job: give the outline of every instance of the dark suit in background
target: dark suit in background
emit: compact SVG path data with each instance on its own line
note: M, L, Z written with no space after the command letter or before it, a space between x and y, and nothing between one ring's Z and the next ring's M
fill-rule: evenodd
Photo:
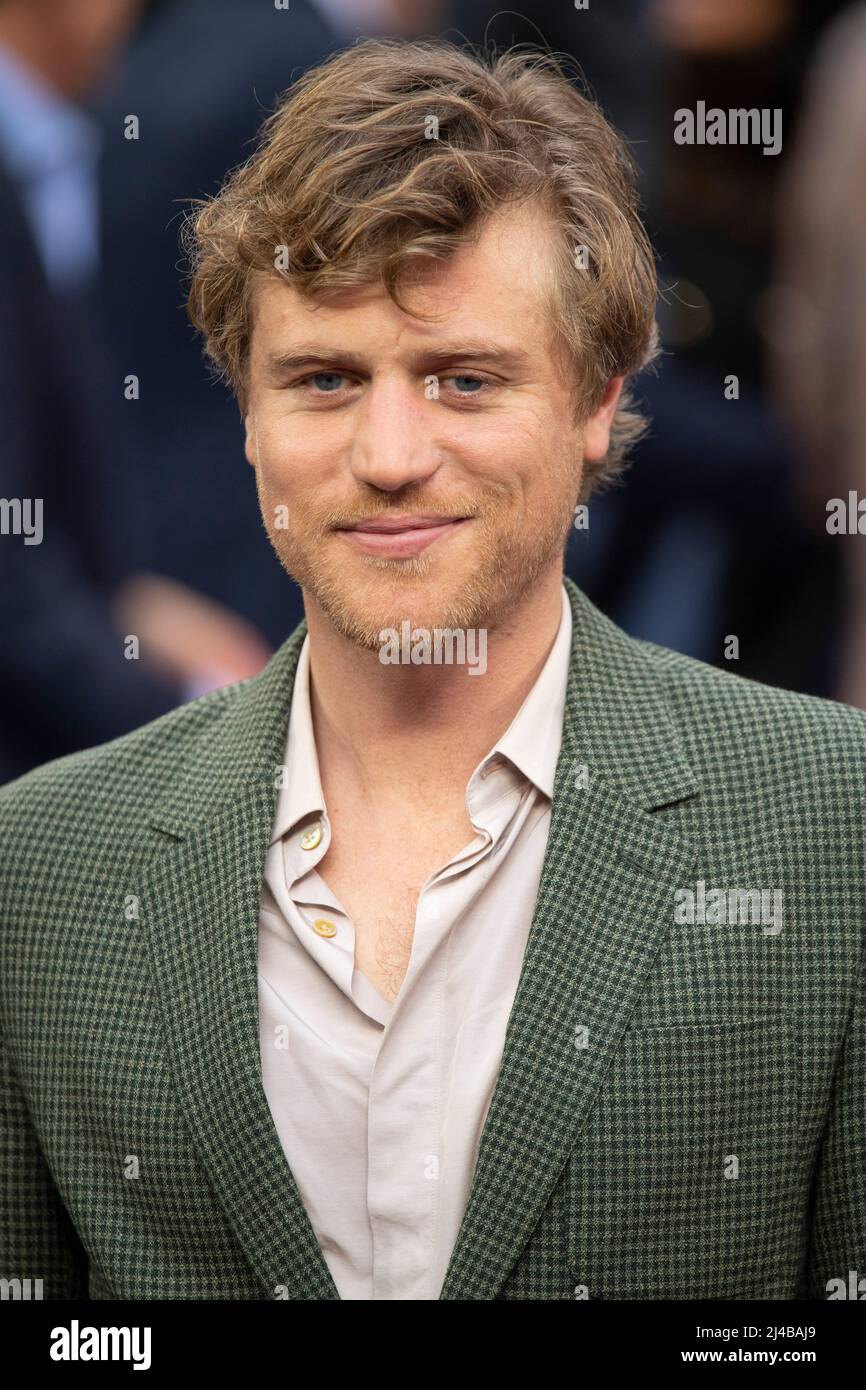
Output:
M148 673L140 661L124 660L122 636L112 621L109 595L119 577L117 533L128 525L129 517L104 512L104 478L123 462L111 453L110 395L99 375L96 337L84 297L64 297L50 290L14 185L0 165L0 417L4 437L0 454L0 496L6 499L42 498L44 535L41 544L26 545L21 534L0 535L0 780L7 780L48 759L117 736L169 710L181 694Z

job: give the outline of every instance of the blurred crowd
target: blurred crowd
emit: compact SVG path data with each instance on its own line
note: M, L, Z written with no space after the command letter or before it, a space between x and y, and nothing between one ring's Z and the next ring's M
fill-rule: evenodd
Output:
M487 0L113 0L0 0L0 781L46 760L114 737L209 689L256 673L302 617L300 594L283 573L263 533L236 405L209 373L186 315L180 224L193 199L215 192L227 170L246 158L262 119L299 73L360 36L433 34L478 45L535 44L571 55L607 115L627 139L641 172L647 228L659 255L661 366L638 384L654 424L621 485L591 502L590 524L569 543L567 569L595 602L631 633L760 680L866 706L866 561L857 522L866 454L866 4L765 0L594 0L588 6L543 0L507 11ZM677 143L674 113L703 107L781 112L781 145ZM847 527L827 524L832 499L845 500Z

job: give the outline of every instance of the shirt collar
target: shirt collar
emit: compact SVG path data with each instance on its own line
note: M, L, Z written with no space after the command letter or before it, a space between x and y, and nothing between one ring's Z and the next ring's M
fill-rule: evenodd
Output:
M472 780L485 774L490 767L506 759L547 796L552 800L556 767L561 746L572 638L572 611L564 585L561 590L561 616L558 631L542 670L508 728L476 769Z
M326 809L320 779L310 703L310 681L309 634L304 639L298 660L293 689L286 747L270 844L279 840L300 820L314 814L322 815Z
M564 585L561 590L561 615L558 631L543 668L507 730L474 771L469 785L505 759L552 800L555 772L561 741L572 634L571 608ZM309 639L307 634L302 645L294 682L287 738L270 844L277 842L302 819L326 812L311 714Z

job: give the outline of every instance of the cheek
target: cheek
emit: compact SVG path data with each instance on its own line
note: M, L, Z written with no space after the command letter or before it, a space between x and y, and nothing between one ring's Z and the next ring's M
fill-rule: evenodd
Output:
M463 454L475 475L520 502L527 509L543 512L578 490L581 469L581 442L570 422L537 404L498 420L483 440L479 438L468 442Z
M288 412L282 416L268 415L257 417L260 483L268 490L275 488L297 492L322 485L329 477L337 475L346 457L346 428L344 423L321 420Z
M256 472L257 493L263 522L279 553L295 539L313 538L319 533L321 518L331 502L340 500L340 455L323 437L325 432L312 427L307 420L283 419L258 422L259 463Z
M477 479L509 491L520 491L525 487L526 481L535 471L539 457L549 448L549 441L541 427L541 421L533 409L519 409L469 417L462 427L440 437L443 455L457 460Z
M257 479L260 493L269 497L275 493L295 492L310 467L309 451L304 451L300 432L290 425L258 420L257 425Z
M276 437L269 432L265 433L259 427L258 450L258 465L255 471L258 497L262 518L267 530L272 533L287 530L290 519L302 514L306 509L303 503L303 491L305 474L304 461L294 446L282 433Z

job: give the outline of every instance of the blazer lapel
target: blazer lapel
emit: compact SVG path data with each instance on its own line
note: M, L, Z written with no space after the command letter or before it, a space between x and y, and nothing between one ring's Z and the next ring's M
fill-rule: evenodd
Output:
M537 1223L577 1139L673 915L674 889L688 883L697 853L649 811L695 794L695 783L679 745L672 718L641 648L606 620L571 583L567 584L574 614L574 638L562 744L557 771L545 863L519 985L507 1029L502 1064L484 1128L469 1199L441 1294L442 1299L495 1299Z
M258 1027L257 924L263 866L275 808L277 767L281 765L296 662L305 631L301 628L220 719L212 739L204 726L200 746L181 775L180 786L152 820L164 842L141 889L142 914L148 925L150 957L178 1097L205 1169L267 1298L334 1299L339 1297L278 1138L263 1088Z

